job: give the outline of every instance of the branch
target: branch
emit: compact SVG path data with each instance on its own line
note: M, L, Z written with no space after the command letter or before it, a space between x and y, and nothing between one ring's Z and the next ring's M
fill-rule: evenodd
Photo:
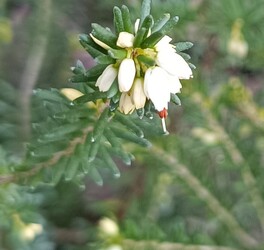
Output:
M144 250L148 249L157 250L238 250L238 249L226 247L211 246L199 245L188 245L179 243L175 243L163 242L162 243L155 241L139 241L129 240L127 239L123 241L123 245L124 249L135 250Z
M204 116L211 128L221 139L222 144L223 144L235 165L241 167L241 172L244 183L247 187L248 193L251 195L252 203L256 210L261 224L262 232L264 232L264 202L261 194L258 189L256 180L249 166L239 150L235 144L218 121L214 117L210 110L203 101L201 94L197 93L193 95L192 100L198 104Z
M79 137L74 138L71 142L70 140L69 146L64 150L56 153L48 160L35 165L34 167L27 171L18 173L17 174L7 175L0 176L0 185L7 184L13 182L15 182L26 179L35 175L41 171L42 169L50 167L56 164L62 157L71 155L73 154L75 149L78 144L82 144L84 143L89 132L91 132L93 129L90 125L82 130L82 135Z
M167 153L163 150L154 146L150 148L150 153L152 158L156 158L158 161L162 160L164 164L168 166L174 175L177 176L188 185L191 190L197 195L197 197L204 201L211 210L219 219L224 224L229 228L230 232L237 240L241 244L249 249L256 248L259 244L256 239L251 236L242 228L232 214L227 210L221 204L210 192L189 170L185 165L179 163L177 159L173 156Z

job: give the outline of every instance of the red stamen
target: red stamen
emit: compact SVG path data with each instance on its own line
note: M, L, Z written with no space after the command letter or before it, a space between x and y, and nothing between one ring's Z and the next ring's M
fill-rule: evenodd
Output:
M166 118L168 114L166 109L164 108L162 111L158 112L160 118L163 119L161 118Z

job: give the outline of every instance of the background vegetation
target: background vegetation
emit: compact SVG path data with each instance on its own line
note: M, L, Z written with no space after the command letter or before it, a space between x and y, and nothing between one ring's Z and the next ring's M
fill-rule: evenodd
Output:
M264 219L264 154L264 101L263 96L264 56L263 1L225 0L153 0L152 12L155 19L165 12L180 16L177 28L171 35L175 41L191 41L195 46L188 51L192 57L191 62L197 66L193 80L184 82L181 97L182 106L171 106L168 120L170 135L162 136L158 117L150 122L147 118L142 121L133 116L136 133L144 132L145 138L135 137L133 133L127 136L125 128L117 136L126 140L122 144L124 151L107 153L103 148L96 160L91 159L89 140L80 146L79 141L87 131L83 124L101 128L96 119L96 112L83 106L73 107L57 90L69 86L83 90L83 84L70 84L68 80L72 75L70 68L79 58L87 69L95 64L79 43L78 34L91 32L90 23L95 22L112 28L112 6L125 4L129 7L134 18L139 16L141 1L71 0L1 0L0 5L0 204L0 249L38 250L127 249L206 249L210 250L263 249ZM114 131L124 121L119 117L111 126ZM116 154L113 161L108 157L106 162L100 159Z

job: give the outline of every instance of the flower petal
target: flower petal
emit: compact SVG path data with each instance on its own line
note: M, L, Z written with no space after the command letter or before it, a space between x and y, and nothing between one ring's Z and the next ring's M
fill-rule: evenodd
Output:
M127 93L123 92L125 93L122 93L120 98L119 105L120 112L124 113L125 114L130 114L134 111L135 107L135 106L132 102L131 96Z
M174 53L170 53L167 51L162 51L158 52L156 61L157 65L161 67L166 70L169 74L176 76L180 79L190 79L192 76L192 71L188 64L180 55L175 52Z
M145 107L146 97L143 86L144 82L143 78L136 78L133 84L131 96L132 98L132 100L137 110L138 109Z
M117 41L116 45L122 48L128 48L133 47L134 37L134 35L130 33L126 32L120 32L117 40Z
M111 47L101 41L95 37L90 33L90 36L96 44L97 44L101 47L107 50L111 49L109 48Z
M109 90L113 82L117 76L117 69L111 64L112 65L108 65L101 75L97 80L95 86L97 86L101 92L105 92Z
M170 100L170 90L167 78L167 73L162 68L158 67L153 67L155 68L150 68L146 71L145 75L144 84L144 90L146 95L153 103L155 107L158 111L162 111L165 107L166 110L168 107L168 103Z
M134 59L127 58L123 60L120 65L118 75L118 80L119 88L120 92L126 92L130 90L132 86L135 77L136 71L135 64L133 60Z

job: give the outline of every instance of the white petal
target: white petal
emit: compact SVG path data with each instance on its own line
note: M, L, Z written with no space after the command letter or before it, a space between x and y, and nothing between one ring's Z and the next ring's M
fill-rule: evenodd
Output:
M119 105L120 112L121 112L125 114L129 114L133 112L135 108L135 106L132 102L131 96L128 95L128 93L124 93L126 92L122 93L120 98Z
M137 110L138 109L143 108L145 105L146 99L146 95L145 95L143 86L144 82L143 78L136 78L133 84L131 96L132 98L132 100Z
M137 32L139 27L140 19L136 19L134 26L135 31L135 35Z
M120 32L118 38L117 42L117 46L121 47L122 48L128 48L133 47L134 37L134 35L130 33L126 32Z
M101 75L97 80L95 86L97 86L98 87L100 91L104 92L108 91L116 77L117 77L117 70L112 64L106 67L106 68Z
M118 75L118 80L119 88L120 92L126 92L130 90L132 86L135 77L136 71L135 64L133 60L134 59L127 58L123 60L120 65Z
M107 50L111 49L110 48L110 46L109 46L98 39L96 38L90 33L90 36L96 44L97 44L101 47Z
M180 93L181 91L182 86L177 76L172 76L168 74L168 81L170 92L171 93L175 94L176 93Z
M145 75L144 84L144 90L146 95L153 103L155 107L158 111L162 111L165 107L166 110L168 107L168 103L170 100L170 90L167 78L167 74L162 68L158 67L153 67L155 68L150 68L146 71Z
M191 69L188 64L180 55L175 52L173 53L169 53L165 51L160 51L162 52L158 52L156 61L157 65L161 67L166 70L169 74L176 76L180 79L189 79L192 77L192 73Z
M156 52L157 51L163 51L161 50L165 51L164 50L168 51L166 50L171 50L173 47L172 43L171 45L170 42L172 39L172 38L166 35L155 45Z

